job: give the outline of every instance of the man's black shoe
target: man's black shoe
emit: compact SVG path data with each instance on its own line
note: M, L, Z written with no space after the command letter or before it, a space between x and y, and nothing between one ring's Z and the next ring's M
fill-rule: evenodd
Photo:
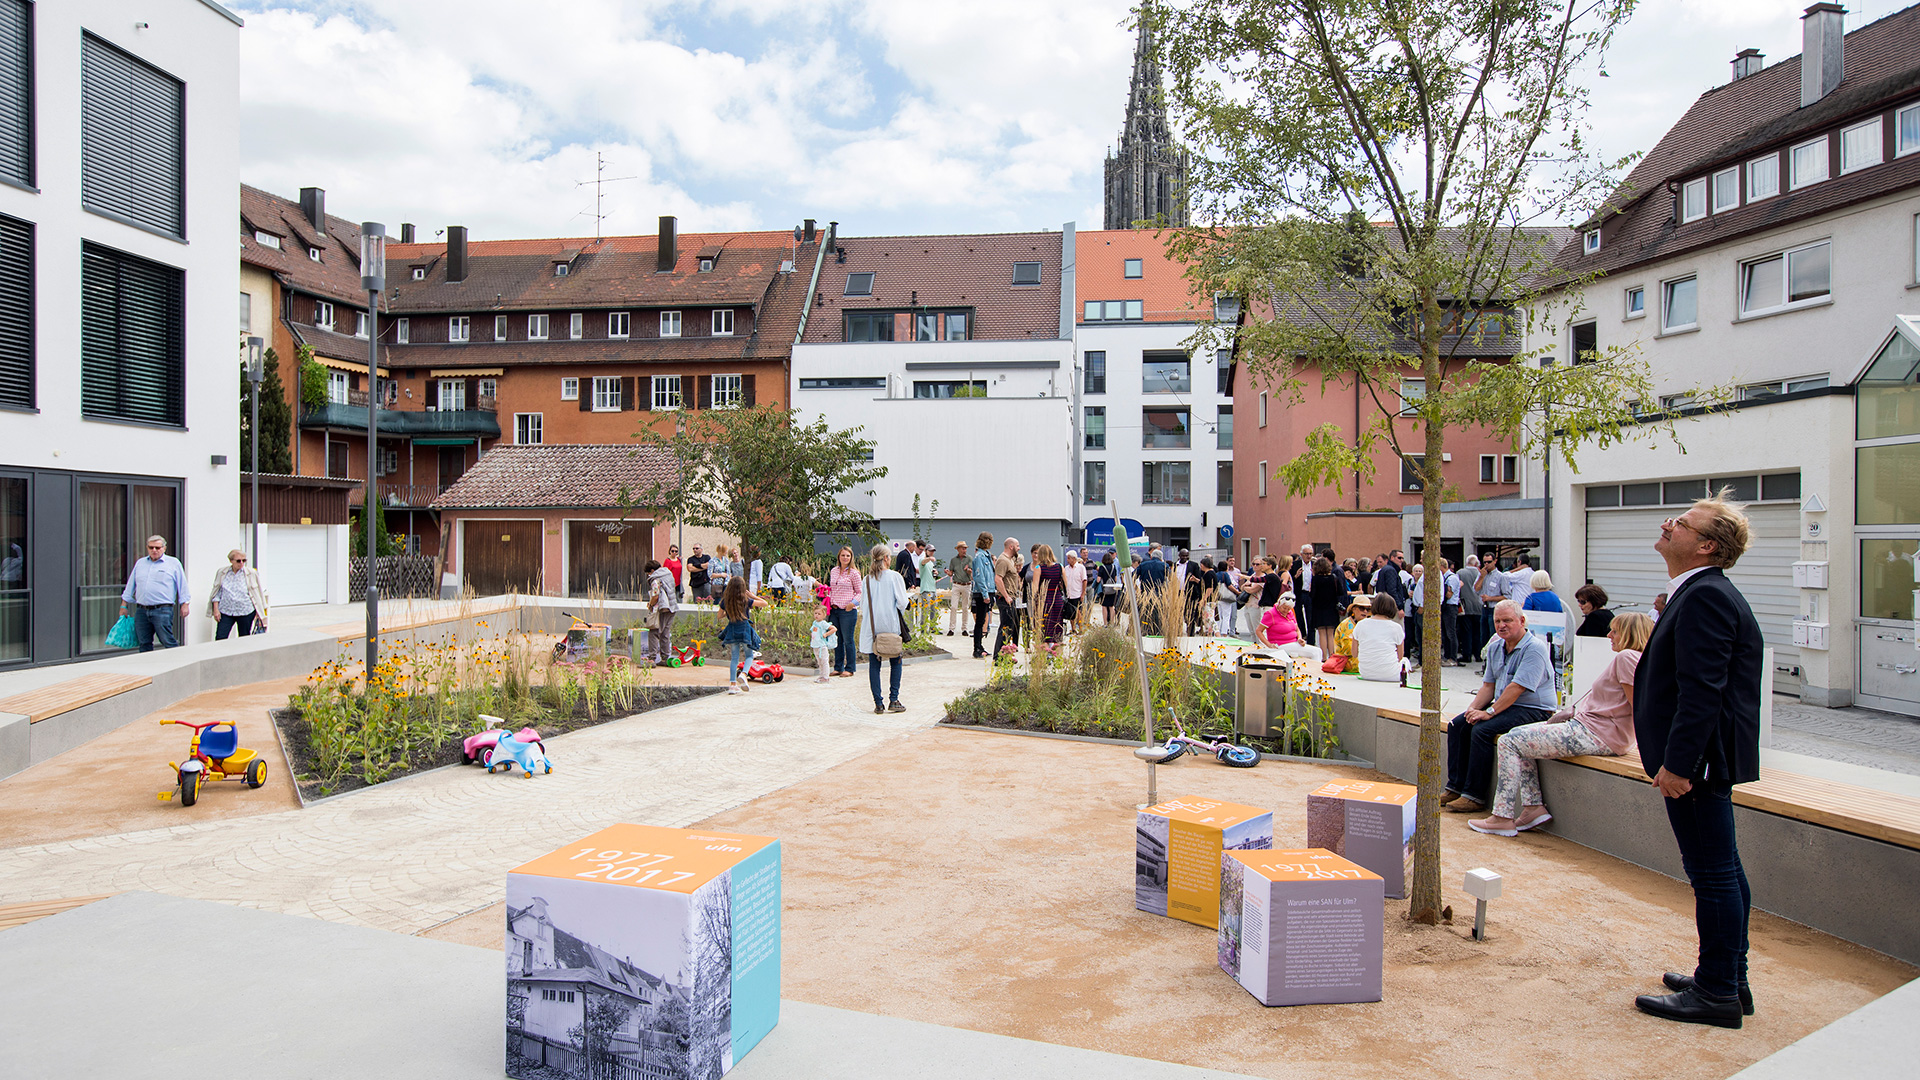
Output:
M1719 1003L1700 996L1696 989L1690 989L1669 995L1641 995L1636 998L1636 1005L1640 1010L1659 1017L1681 1022L1706 1024L1735 1029L1742 1028L1741 1003L1732 999Z
M1688 975L1669 972L1662 975L1666 987L1676 992L1691 990L1695 987L1694 977ZM1756 1015L1750 985L1741 985L1738 989L1738 997L1744 1017Z

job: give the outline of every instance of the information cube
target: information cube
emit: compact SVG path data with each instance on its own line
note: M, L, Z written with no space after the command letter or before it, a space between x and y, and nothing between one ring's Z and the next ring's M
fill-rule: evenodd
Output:
M1331 781L1308 796L1306 846L1324 849L1353 861L1384 878L1387 898L1405 898L1412 857L1417 788L1409 785L1358 780Z
M1136 832L1136 908L1213 928L1218 924L1221 852L1228 850L1267 850L1273 846L1272 811L1214 800L1187 798L1168 801L1138 812Z
M1382 994L1384 883L1379 875L1325 849L1268 852L1230 851L1223 853L1218 942L1219 966L1267 1006L1380 1001Z

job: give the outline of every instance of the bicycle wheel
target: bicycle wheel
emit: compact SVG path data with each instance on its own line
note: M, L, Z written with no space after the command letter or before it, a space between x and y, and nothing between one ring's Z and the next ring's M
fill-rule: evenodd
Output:
M1250 768L1258 764L1261 759L1260 753L1252 747L1244 745L1231 745L1220 748L1216 754L1219 761L1231 767Z
M1170 763L1185 754L1188 748L1184 743L1170 741L1160 747L1166 754L1156 763L1161 764Z

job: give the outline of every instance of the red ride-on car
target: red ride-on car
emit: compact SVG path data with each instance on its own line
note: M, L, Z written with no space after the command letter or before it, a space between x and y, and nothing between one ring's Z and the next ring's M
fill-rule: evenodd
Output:
M745 678L749 680L759 681L765 684L770 684L784 680L784 670L782 666L776 663L769 663L761 660L756 657L748 666L744 674Z

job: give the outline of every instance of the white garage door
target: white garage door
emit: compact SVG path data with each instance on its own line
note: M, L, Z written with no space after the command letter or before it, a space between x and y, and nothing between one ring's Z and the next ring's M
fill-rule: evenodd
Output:
M1751 547L1727 575L1748 601L1775 656L1774 690L1795 695L1800 690L1799 655L1792 643L1792 621L1798 613L1799 595L1792 582L1792 565L1799 555L1799 513L1795 503L1749 505L1747 511L1752 529ZM1670 507L1657 509L1595 510L1587 512L1587 578L1605 589L1615 609L1647 610L1668 581L1662 559L1651 549L1663 520L1684 508Z
M260 571L269 596L270 607L324 603L327 597L327 542L329 526L263 525Z

